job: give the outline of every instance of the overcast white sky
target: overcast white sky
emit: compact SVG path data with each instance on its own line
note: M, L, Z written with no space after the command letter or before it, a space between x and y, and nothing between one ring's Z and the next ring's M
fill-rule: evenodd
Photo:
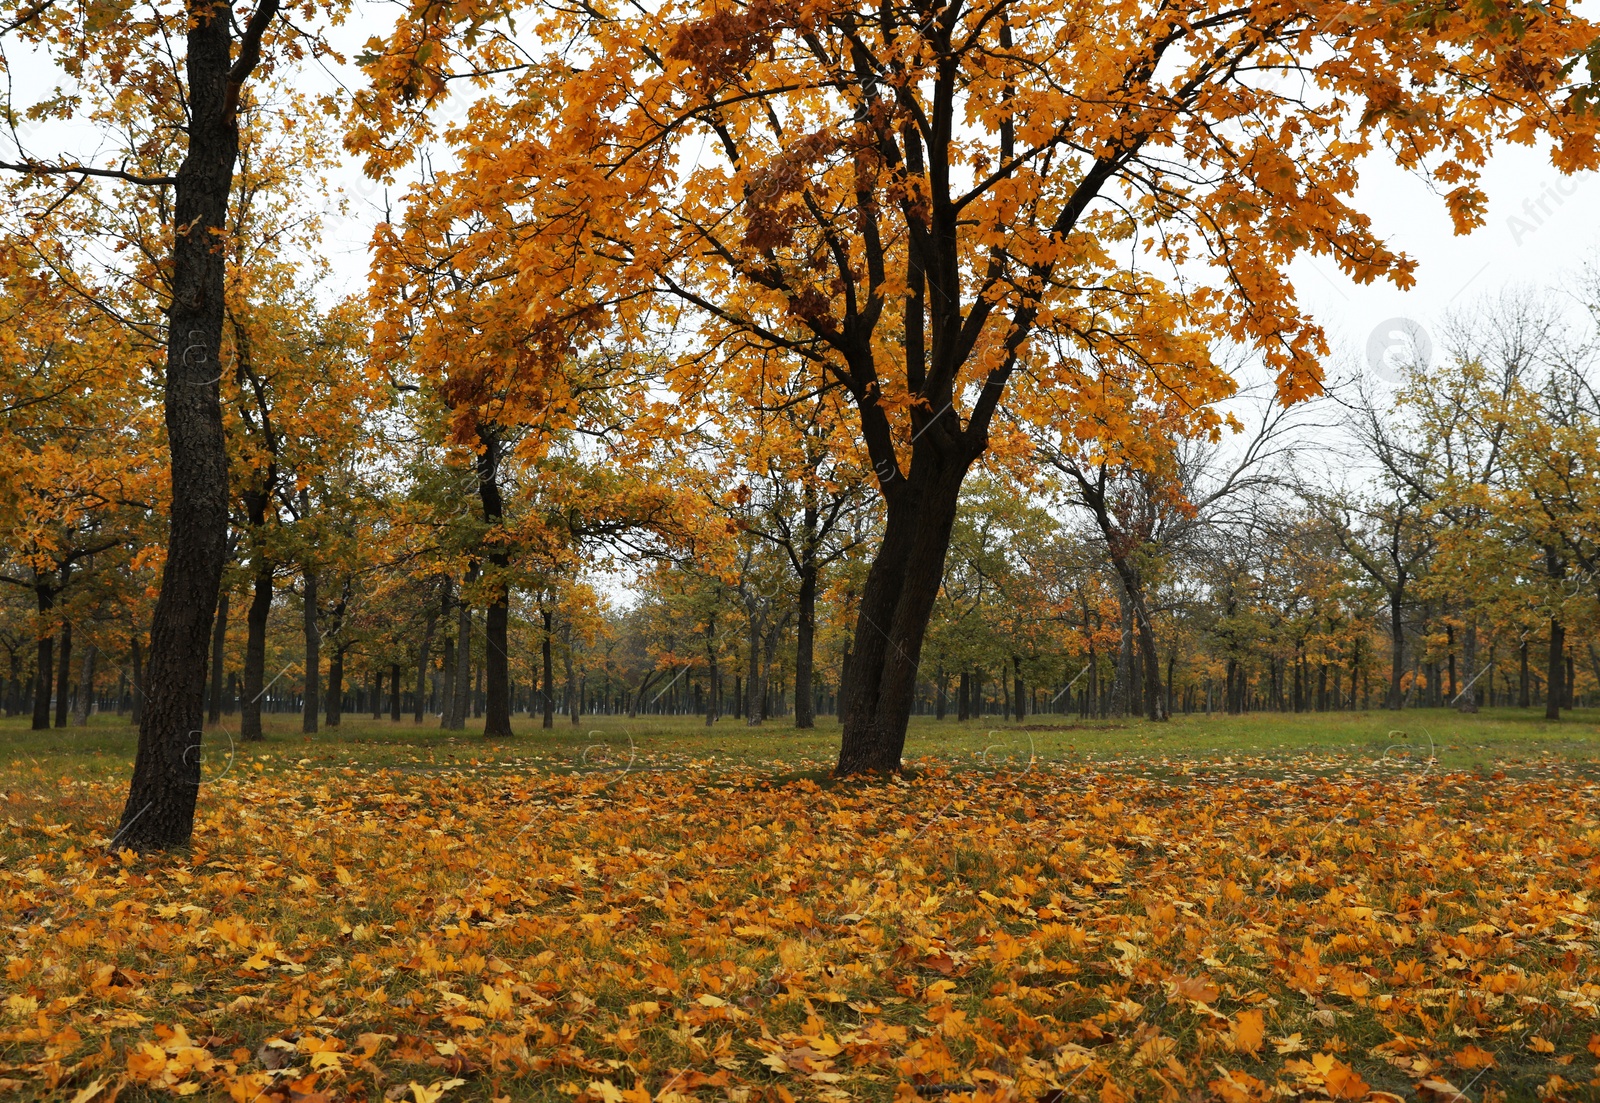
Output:
M1302 258L1291 268L1302 301L1326 328L1336 355L1367 363L1370 353L1403 340L1392 320L1409 318L1426 332L1436 333L1443 318L1453 311L1467 311L1507 286L1544 287L1563 283L1600 253L1600 182L1594 172L1565 177L1550 166L1547 151L1505 147L1496 153L1484 174L1490 200L1486 224L1468 236L1456 236L1442 200L1417 179L1376 156L1365 168L1357 204L1373 218L1375 229L1394 247L1419 261L1416 286L1403 292L1386 283L1360 287L1342 276L1330 261Z

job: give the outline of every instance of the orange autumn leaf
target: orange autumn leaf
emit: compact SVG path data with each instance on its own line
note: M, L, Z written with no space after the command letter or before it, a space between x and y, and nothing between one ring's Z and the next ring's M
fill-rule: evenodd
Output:
M1255 1009L1246 1009L1237 1014L1230 1025L1229 1032L1230 1045L1236 1051L1255 1056L1260 1049L1265 1037L1265 1020L1262 1012Z

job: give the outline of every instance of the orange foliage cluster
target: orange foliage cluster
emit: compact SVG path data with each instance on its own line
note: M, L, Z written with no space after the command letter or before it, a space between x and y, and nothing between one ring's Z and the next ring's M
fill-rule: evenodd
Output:
M267 769L258 761L208 786L193 854L159 859L102 856L119 785L38 779L34 823L10 822L0 907L9 931L3 1049L10 1086L66 1100L192 1091L237 1101L569 1097L580 1103L885 1099L1356 1099L1586 1097L1600 1084L1593 892L1600 870L1600 787L1551 772L1525 778L1321 775L1308 765L1270 779L1224 764L1143 775L1051 766L998 776L939 773L867 787L770 782L753 773L654 768L616 777L537 774L503 763L474 770Z

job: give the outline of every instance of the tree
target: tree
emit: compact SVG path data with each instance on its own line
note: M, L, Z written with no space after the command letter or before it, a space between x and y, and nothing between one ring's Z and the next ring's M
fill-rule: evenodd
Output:
M106 80L109 101L150 96L152 115L181 104L187 144L175 173L167 174L170 148L129 152L157 163L152 174L30 158L4 166L32 177L107 178L171 191L172 240L163 397L171 471L170 523L159 598L154 612L138 748L128 797L113 843L141 850L181 847L191 838L201 767L196 745L204 720L203 696L212 622L225 563L228 519L228 462L220 399L226 255L221 247L239 144L239 115L247 82L263 58L263 40L278 14L278 0L262 0L249 15L235 48L233 13L200 0L187 0L181 11L158 10L153 17L167 34L152 35L149 15L118 12L114 18L79 18L78 8L10 2L0 14L9 32L54 52L73 73L92 65ZM166 35L186 42L181 82L160 45ZM74 105L62 97L47 110L68 113Z
M1360 160L1378 139L1444 184L1458 229L1483 220L1474 168L1488 143L1552 135L1563 170L1593 159L1587 90L1565 83L1568 63L1590 47L1595 28L1563 7L1513 3L1426 17L1408 4L1377 10L1149 4L1071 8L1009 0L970 4L691 6L632 11L508 1L428 7L371 47L353 144L368 153L371 172L388 173L433 131L425 110L469 74L487 91L445 137L462 152L463 170L434 181L444 219L408 231L437 239L460 228L467 248L508 259L495 311L523 347L547 352L490 370L534 380L549 357L593 340L658 350L661 319L684 319L665 375L686 402L735 403L762 389L747 369L801 371L848 394L886 513L880 547L860 597L838 773L898 769L920 658L963 478L1006 419L1068 422L1075 434L1114 436L1125 428L1099 404L1092 361L1116 360L1139 392L1174 391L1198 411L1231 387L1206 350L1212 336L1256 345L1288 402L1316 390L1323 335L1297 308L1283 266L1297 252L1329 254L1353 278L1409 282L1413 262L1385 248L1350 202ZM508 29L532 18L546 46L527 53ZM1289 94L1261 84L1275 70L1300 86ZM722 347L785 354L723 359ZM1201 259L1213 262L1211 281L1191 286Z

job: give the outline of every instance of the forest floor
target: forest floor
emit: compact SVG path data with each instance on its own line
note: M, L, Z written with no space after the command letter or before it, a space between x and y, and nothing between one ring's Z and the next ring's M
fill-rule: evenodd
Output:
M560 1103L711 1103L1211 1100L1596 1099L1600 1089L1600 713L1577 713L1556 725L1510 710L1178 718L1168 724L917 720L907 745L908 777L848 784L827 779L838 728L825 717L814 732L677 718L595 717L545 733L521 716L511 740L347 716L339 731L307 737L284 715L256 745L209 732L193 850L174 856L107 854L134 743L125 723L30 733L21 718L0 722L0 925L7 931L0 1017L0 1097L88 1103L192 1095L251 1103L534 1099Z

